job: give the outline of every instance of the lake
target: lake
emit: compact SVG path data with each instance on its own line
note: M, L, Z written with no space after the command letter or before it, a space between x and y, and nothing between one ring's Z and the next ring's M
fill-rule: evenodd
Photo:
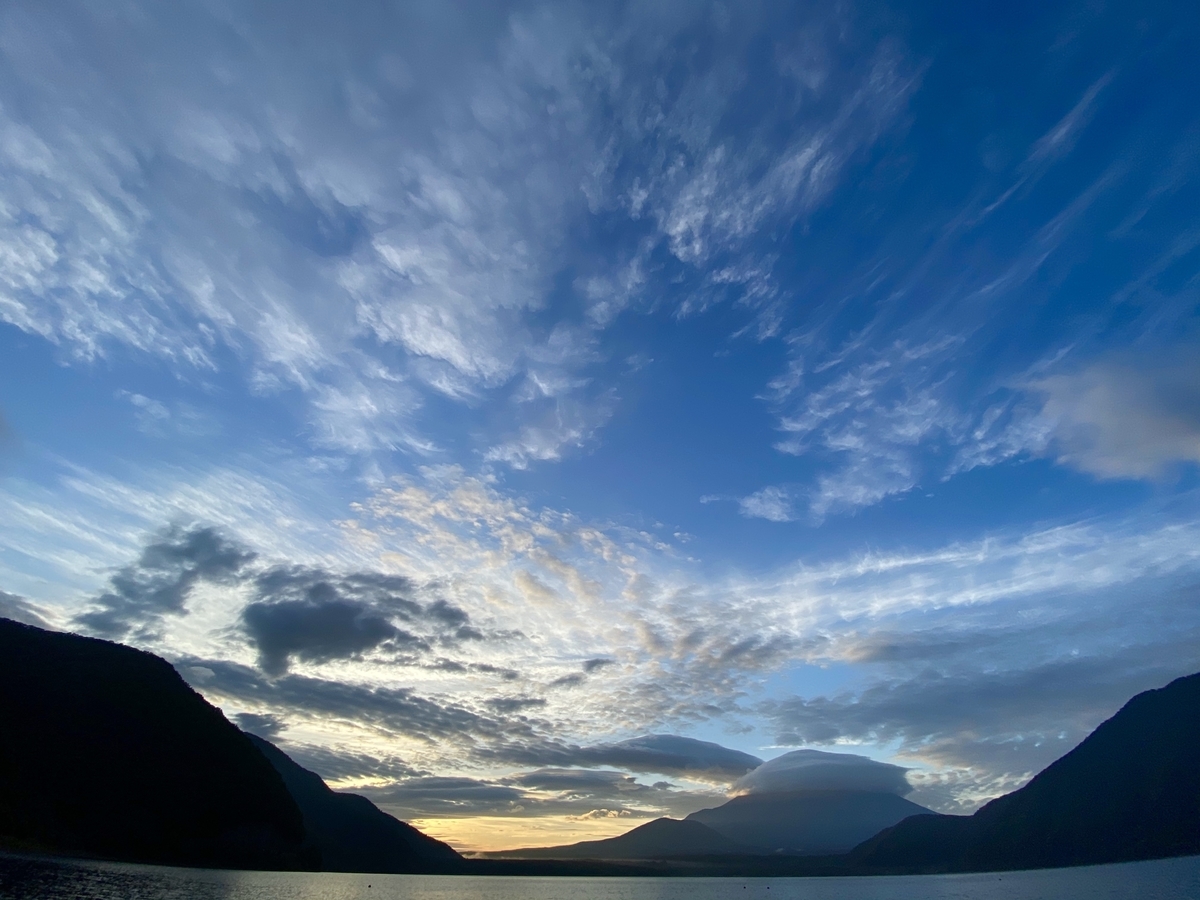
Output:
M565 900L813 900L1055 900L1200 900L1200 857L1069 869L963 875L850 878L614 878L490 877L274 873L184 869L95 862L48 860L0 856L0 896L6 900L247 900Z

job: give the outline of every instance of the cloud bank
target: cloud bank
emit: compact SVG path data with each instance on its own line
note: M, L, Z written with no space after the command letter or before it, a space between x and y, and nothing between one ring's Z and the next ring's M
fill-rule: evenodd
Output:
M808 749L802 749L789 752L764 763L735 782L732 789L734 793L759 794L812 790L840 790L890 793L905 796L913 790L906 777L906 769L892 764L882 763L860 755L827 752Z
M577 765L589 762L595 765L607 765L638 772L647 772L723 780L737 777L761 764L761 760L750 754L724 747L718 744L675 735L648 735L610 744L603 744L585 748L579 755Z
M427 405L450 402L465 416L485 398L504 414L472 418L482 456L521 470L586 448L613 414L617 393L597 377L608 359L598 340L627 311L652 309L657 285L687 284L674 305L685 315L726 299L741 301L762 335L778 332L782 296L759 238L793 226L829 202L850 169L898 122L918 78L898 37L878 38L846 10L815 11L766 3L724 21L717 41L700 7L490 4L462 12L406 6L332 11L307 3L290 11L289 42L279 42L275 17L258 5L224 11L201 3L100 15L85 3L70 3L51 16L35 2L6 8L0 170L4 176L0 319L82 361L130 354L154 358L187 379L230 369L253 391L273 396L299 392L308 441L343 453L435 452L443 440L423 417ZM751 64L776 86L776 99L753 109L762 126L745 133L725 123L746 101L742 71ZM782 16L784 37L775 55L759 53L759 34ZM595 227L617 240L579 250L566 237ZM555 285L567 270L579 273L566 298Z
M1076 372L1052 375L1031 383L1030 389L1045 398L1041 414L1052 424L1054 445L1060 461L1103 478L1162 479L1180 464L1200 464L1200 363L1196 363L1200 347L1167 350L1167 356L1184 357L1179 363L1164 365L1162 360L1102 359Z
M1185 505L1152 521L1111 519L946 545L928 552L855 555L713 586L690 580L678 558L622 528L602 528L549 508L539 508L460 470L434 469L380 487L356 509L341 565L282 561L211 525L154 533L114 575L125 588L101 587L81 614L117 612L128 635L202 673L192 683L234 713L274 714L296 744L344 748L348 737L423 772L482 771L495 778L516 767L613 768L726 785L757 764L757 756L684 738L697 723L761 723L765 743L833 749L885 739L900 752L923 804L964 810L1000 790L1009 789L1065 751L1136 691L1200 667L1195 642L1200 623L1189 600L1199 564L1195 524ZM834 691L761 691L761 678L853 665L856 681ZM241 564L207 581L194 567L206 546ZM29 521L31 507L17 508L11 523L49 520L49 511ZM595 721L610 722L612 738L596 740ZM554 685L569 676L581 682L575 688Z
M50 628L51 626L45 617L45 612L36 605L19 596L5 592L0 591L0 616L25 624L41 628Z

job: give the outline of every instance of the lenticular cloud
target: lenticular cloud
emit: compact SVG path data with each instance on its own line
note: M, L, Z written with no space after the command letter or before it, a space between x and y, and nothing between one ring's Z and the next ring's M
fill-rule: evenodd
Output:
M759 794L806 790L850 790L891 793L901 796L907 795L912 789L906 778L907 769L894 765L875 761L860 755L832 753L813 750L797 750L768 761L736 781L733 787L733 792L745 794Z

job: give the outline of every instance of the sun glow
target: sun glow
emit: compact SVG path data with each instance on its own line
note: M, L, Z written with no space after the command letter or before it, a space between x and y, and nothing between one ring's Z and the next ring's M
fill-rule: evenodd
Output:
M567 816L559 815L532 817L484 816L464 818L442 818L414 819L409 823L423 832L447 843L464 854L528 847L539 847L615 837L649 820L625 815L607 815L605 810L584 816Z

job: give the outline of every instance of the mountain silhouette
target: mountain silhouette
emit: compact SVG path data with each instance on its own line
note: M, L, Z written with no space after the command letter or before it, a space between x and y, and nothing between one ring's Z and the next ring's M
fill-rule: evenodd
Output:
M1073 750L1055 762L1020 789L989 802L972 816L923 815L909 818L860 845L851 854L858 865L876 868L934 871L974 871L1053 867L1140 860L1200 853L1200 674L1180 678L1162 688L1138 694Z
M170 664L157 656L111 642L45 630L0 618L0 847L153 863L236 868L311 869L317 866L317 854L306 842L301 812L278 773L247 737L186 684Z
M278 773L301 811L308 836L320 852L320 862L322 871L378 873L447 873L461 870L464 861L452 848L385 813L364 796L332 791L317 774L303 768L270 742L254 735L247 735Z
M683 820L660 818L614 838L552 847L514 850L494 855L526 859L663 859L706 856L752 856L775 853L811 856L842 855L870 836L912 815L929 811L892 793L842 790L807 790L739 796L720 806L692 813Z
M664 817L648 822L614 838L580 842L568 845L508 851L485 855L489 856L531 859L647 860L689 856L745 854L752 851L699 822Z
M1104 863L1200 854L1200 673L1138 695L1076 747L1019 790L990 802L972 816L936 816L892 793L821 790L751 793L680 820L660 818L613 839L489 854L490 859L464 860L449 847L384 813L364 797L336 792L267 741L243 733L187 685L165 659L120 644L42 629L0 618L0 850L28 851L188 866L378 872L473 872L479 874L847 874L1000 870ZM887 826L846 853L845 846L880 822Z
M805 790L746 794L732 799L718 807L698 811L687 816L685 821L697 821L730 839L762 852L778 852L799 855L827 855L847 852L868 838L910 816L930 811L893 793L849 790Z

